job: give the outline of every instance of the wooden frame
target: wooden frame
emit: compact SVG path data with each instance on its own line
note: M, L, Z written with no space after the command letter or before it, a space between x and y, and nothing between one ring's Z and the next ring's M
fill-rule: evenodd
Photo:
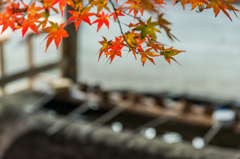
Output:
M27 54L28 62L28 70L21 72L8 76L6 74L5 70L4 49L4 43L7 39L0 40L0 78L0 87L3 91L4 94L4 87L6 84L19 79L29 77L29 85L31 88L33 80L33 76L34 76L39 73L57 68L60 68L62 71L62 76L65 77L69 78L74 82L78 81L77 80L77 35L74 26L74 24L71 24L66 27L67 32L68 30L69 37L63 39L63 45L62 57L61 61L39 67L34 67L34 63L33 56L34 52L32 39L33 35L36 35L33 33L28 35L27 40L27 44L28 50Z

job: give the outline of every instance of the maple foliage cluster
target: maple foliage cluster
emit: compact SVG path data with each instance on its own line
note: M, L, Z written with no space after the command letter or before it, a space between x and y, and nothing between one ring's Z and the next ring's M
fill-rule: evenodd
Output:
M162 43L157 41L156 33L161 33L160 29L164 30L167 36L172 40L177 38L171 33L170 22L163 18L164 14L161 9L167 4L162 0L128 0L120 5L119 5L118 0L113 1L111 0L32 0L27 4L22 0L1 0L1 7L5 8L4 12L0 12L0 24L2 28L1 34L9 27L13 30L22 29L22 38L29 28L39 36L39 32L44 32L48 33L46 40L46 51L52 41L54 41L57 48L57 50L63 37L68 37L68 34L64 28L71 23L74 23L76 30L78 30L79 26L82 21L91 25L97 23L97 31L99 31L104 23L109 29L109 21L111 17L114 22L118 23L120 29L121 35L117 36L114 40L108 40L104 37L100 43L102 46L99 51L99 60L103 54L105 55L111 63L116 56L122 56L123 48L125 48L134 55L135 59L137 59L137 55L140 55L143 66L147 60L151 61L155 65L153 57L164 56L165 60L170 64L170 60L173 60L178 63L173 57L178 54L186 51L174 49L172 47L168 47ZM236 12L240 12L231 4L235 0L173 0L173 4L180 2L184 10L186 4L192 4L192 11L198 6L198 12L201 12L205 9L212 8L216 17L221 10L231 21L228 11L233 11L237 17ZM52 12L59 13L59 9L62 16L66 13L64 10L67 5L71 6L72 9L68 11L72 16L64 23L60 25L49 20L50 14ZM119 16L130 16L138 21L136 24L125 24L119 20ZM140 18L145 12L149 12L152 16L146 21ZM122 25L127 25L130 29L126 32L123 32ZM97 7L97 12L91 12L92 7ZM96 18L93 22L89 21L92 16ZM50 27L46 25L50 23Z

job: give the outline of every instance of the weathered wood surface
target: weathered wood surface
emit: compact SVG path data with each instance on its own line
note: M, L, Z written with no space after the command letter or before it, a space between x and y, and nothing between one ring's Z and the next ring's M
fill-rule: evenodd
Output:
M77 34L76 29L74 25L74 23L71 24L66 26L66 28L65 28L69 35L69 37L65 38L63 38L63 47L62 58L64 61L65 59L67 63L66 63L65 67L62 68L62 73L63 77L65 77L69 78L74 82L76 83L77 81L77 45L78 43L77 38ZM67 13L67 19L69 19L71 15L70 13ZM69 10L73 9L69 6L67 6L67 9Z
M53 69L64 66L66 63L65 61L61 61L59 62L58 62L50 64L44 66L38 67L24 71L16 74L4 77L3 76L0 80L0 86L2 86L15 80L17 80L21 78L33 76L39 73Z
M40 94L34 93L34 92L30 90L25 90L27 91L24 91L9 95L5 95L1 97L0 98L0 159L4 156L3 155L11 145L17 137L18 137L23 133L27 131L29 127L27 125L29 124L26 124L28 119L27 116L25 116L23 111L25 106L33 104L43 96Z
M145 152L154 155L160 154L170 159L176 158L207 159L235 159L240 152L239 150L229 149L217 147L209 146L206 147L201 150L198 150L192 147L190 142L183 142L175 144L168 144L164 142L158 137L152 140L145 139L139 135L132 133L128 131L124 131L120 133L114 133L109 126L104 126L98 129L90 135L87 138L82 131L82 128L89 122L75 122L70 124L60 132L61 136L72 141L74 138L74 142L85 142L90 139L94 143L103 143L109 146L114 147L119 151L129 150L133 150L137 152ZM9 147L14 141L14 140L25 132L31 129L37 129L41 131L45 131L49 127L61 118L61 116L48 116L46 112L42 111L31 115L24 112L23 110L26 105L32 105L34 108L34 103L44 96L37 94L31 91L24 91L16 94L0 97L0 125L1 123L0 130L0 140L5 140L0 142L0 154L6 151Z

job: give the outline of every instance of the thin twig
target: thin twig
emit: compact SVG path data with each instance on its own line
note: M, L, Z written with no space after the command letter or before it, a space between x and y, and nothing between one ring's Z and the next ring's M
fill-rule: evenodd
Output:
M130 48L135 49L134 47L130 46L130 45L127 41L123 32L120 21L117 14L117 11L112 1L110 0L109 1L111 4L114 10L117 20L120 30L121 33L125 41Z
M27 7L24 15L23 16L24 18L27 14L27 11L29 7L33 2L35 0L31 0L28 4L28 7Z
M124 12L124 14L129 16L135 19L141 20L141 18L139 17L134 16L125 12L126 11L122 11L123 14Z
M81 13L86 7L87 9L87 6L91 3L87 3L80 11Z

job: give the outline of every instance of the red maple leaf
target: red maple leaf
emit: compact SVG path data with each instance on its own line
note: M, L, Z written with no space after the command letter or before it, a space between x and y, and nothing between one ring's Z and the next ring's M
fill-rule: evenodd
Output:
M124 41L124 39L116 37L115 36L115 41L111 42L112 44L113 45L109 46L110 50L107 54L107 56L109 56L110 63L112 62L116 55L121 57L121 49L125 46Z
M98 23L98 26L97 33L101 27L102 27L103 23L108 27L109 30L109 20L110 16L108 14L104 15L106 14L102 11L102 14L99 14L95 15L99 18L97 19L92 23Z
M66 5L67 4L74 8L74 2L71 0L58 0L55 2L59 2L59 7L62 15L63 17L63 12Z
M69 22L73 20L75 20L75 22L74 22L76 30L77 30L81 22L82 21L83 21L89 24L90 26L91 24L89 17L90 16L92 16L96 14L94 13L89 13L89 12L91 8L92 7L88 7L84 9L83 10L82 12L76 11L69 11L70 15L71 13L72 15L67 22Z
M124 16L126 15L122 14L123 13L121 12L125 10L121 8L116 9L118 8L115 8L116 13L114 12L110 14L111 17L112 15L115 22L117 18L118 15L119 16ZM116 15L117 13L117 16Z
M15 20L17 19L15 15L11 15L6 12L5 13L0 15L0 25L3 25L1 35L10 25L10 27L14 32L15 28L15 22L16 22Z
M21 25L22 29L22 36L23 38L25 34L29 28L33 31L38 35L39 35L38 28L36 24L35 23L40 21L36 21L40 18L41 18L41 15L38 14L34 16L32 15L28 15L28 19L25 19Z

